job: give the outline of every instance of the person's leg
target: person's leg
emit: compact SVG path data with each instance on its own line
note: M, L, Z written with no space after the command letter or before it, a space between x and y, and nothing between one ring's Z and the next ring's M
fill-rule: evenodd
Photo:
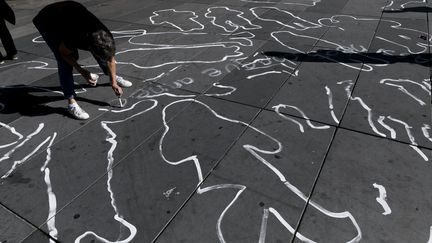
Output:
M41 34L46 43L53 53L55 57L57 62L59 78L63 93L64 93L64 97L70 101L73 101L76 95L74 90L73 67L69 64L62 58L60 53L58 49L60 41L56 36L55 33L42 32Z
M62 89L64 96L68 101L68 110L73 117L77 119L81 119L84 120L89 118L89 116L77 103L75 99L76 94L74 90L73 67L69 64L62 58L60 53L58 49L60 41L54 33L41 32L41 34L46 43L52 51L57 61L58 70L59 78Z
M62 89L65 98L69 100L69 103L73 102L76 95L76 94L74 90L73 67L63 59L60 55L60 53L54 53L55 56L57 61L58 71L60 82Z
M57 60L59 77L63 92L65 97L68 101L68 111L74 118L84 120L89 118L89 116L77 103L75 99L76 94L74 90L73 67L64 60L63 59L58 52L55 54Z
M8 29L4 20L2 19L0 19L0 38L6 51L6 58L11 59L17 54L17 51L12 37Z
M89 114L84 111L78 104L75 99L76 95L74 90L73 67L63 59L58 51L55 51L54 54L57 61L59 77L64 96L68 101L68 110L71 115L76 119L85 120L89 118ZM78 55L78 53L75 54Z

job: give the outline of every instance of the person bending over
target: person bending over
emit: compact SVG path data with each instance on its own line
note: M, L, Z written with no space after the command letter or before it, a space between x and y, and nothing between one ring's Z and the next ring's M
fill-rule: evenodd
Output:
M89 114L84 111L77 103L75 99L76 95L74 90L73 67L79 72L89 84L95 86L97 82L98 76L81 67L77 62L78 58L78 49L88 51L92 54L102 70L104 74L108 75L113 90L117 96L121 96L123 92L122 87L130 87L132 83L116 75L115 48L115 44L113 36L106 26L94 15L85 8L82 4L72 1L61 1L46 6L34 17L33 22L48 46L52 51L57 61L60 84L65 97L68 101L68 110L74 118L84 120L89 118Z

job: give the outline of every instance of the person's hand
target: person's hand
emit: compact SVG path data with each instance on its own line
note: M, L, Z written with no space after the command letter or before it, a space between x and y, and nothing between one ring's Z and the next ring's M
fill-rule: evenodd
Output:
M112 84L112 88L116 95L120 97L123 93L123 91L121 87L117 84Z
M88 82L88 84L92 86L96 86L97 82L97 78L95 79L93 78L91 73L87 70L86 69L82 69L81 68L80 73L84 79Z

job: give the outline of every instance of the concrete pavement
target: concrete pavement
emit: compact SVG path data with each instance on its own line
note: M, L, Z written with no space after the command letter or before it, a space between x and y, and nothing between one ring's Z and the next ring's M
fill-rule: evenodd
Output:
M70 119L59 86L55 59L30 21L42 7L55 1L9 0L17 18L17 25L9 26L19 51L18 60L5 62L0 69L0 242L322 242L432 242L432 160L430 43L432 39L430 5L425 1L349 0L233 0L227 1L187 0L92 0L80 1L111 29L117 44L117 73L134 84L123 96L124 108L119 108L106 76L102 76L97 87L90 87L78 74L75 78L79 104L91 115L87 122ZM90 53L80 52L80 63L96 74L101 72Z

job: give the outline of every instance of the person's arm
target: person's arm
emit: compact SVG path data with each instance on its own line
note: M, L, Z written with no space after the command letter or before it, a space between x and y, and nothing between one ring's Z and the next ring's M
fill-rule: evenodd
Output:
M63 41L61 42L59 46L59 51L63 59L77 70L84 78L86 80L90 83L93 84L91 76L91 73L87 70L83 68L78 64L73 51L67 48Z
M123 91L121 87L117 84L116 77L116 62L113 56L107 62L108 73L110 80L110 81L112 88L117 96L121 96L123 93Z

